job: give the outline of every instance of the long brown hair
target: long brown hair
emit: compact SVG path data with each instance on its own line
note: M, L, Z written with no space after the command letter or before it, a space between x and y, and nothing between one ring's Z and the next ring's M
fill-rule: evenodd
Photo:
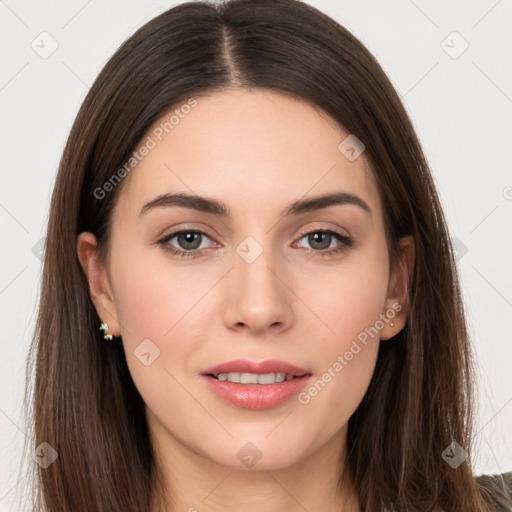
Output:
M391 264L398 258L400 237L412 235L415 245L415 262L409 290L410 309L405 329L381 345L375 373L363 401L348 423L348 466L364 512L428 510L487 512L499 495L477 481L471 471L472 379L473 369L462 298L447 226L427 163L411 123L391 83L371 53L349 31L313 7L296 0L232 0L224 3L190 2L173 7L144 25L118 49L95 80L76 118L63 153L51 200L38 319L29 364L27 400L33 405L35 447L46 441L58 454L58 459L46 468L38 466L33 510L57 512L149 511L156 478L155 459L150 445L143 402L129 374L121 343L104 344L98 318L75 250L78 233L92 231L105 255L108 251L111 214L123 183L101 198L96 193L127 160L157 118L193 97L235 86L273 89L316 105L364 143L383 201ZM469 453L469 459L453 469L441 455L454 441Z

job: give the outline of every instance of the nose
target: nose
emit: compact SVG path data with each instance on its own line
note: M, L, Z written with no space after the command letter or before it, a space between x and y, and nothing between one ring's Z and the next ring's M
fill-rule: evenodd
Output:
M291 302L294 296L287 283L286 276L273 255L271 250L264 250L254 261L246 260L237 253L233 254L234 268L226 275L225 289L226 297L224 315L225 325L234 330L247 330L252 334L260 334L271 330L273 334L287 329L291 324L293 315Z

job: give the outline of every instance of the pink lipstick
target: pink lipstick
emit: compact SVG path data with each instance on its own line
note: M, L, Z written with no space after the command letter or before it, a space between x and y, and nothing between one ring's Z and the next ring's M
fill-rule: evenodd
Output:
M311 372L286 362L277 360L268 360L257 363L243 359L238 359L206 369L202 373L206 383L211 391L221 398L239 407L250 409L263 409L275 407L285 402L298 393L305 387L312 377Z

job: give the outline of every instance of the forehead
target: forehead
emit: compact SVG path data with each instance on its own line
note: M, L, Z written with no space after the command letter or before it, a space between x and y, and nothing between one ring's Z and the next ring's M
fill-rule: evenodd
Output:
M305 197L343 191L358 195L371 206L373 216L381 218L381 208L377 186L373 174L363 154L351 162L338 147L349 135L331 117L308 103L273 91L258 89L233 89L197 97L193 107L175 106L156 121L141 140L140 148L145 145L150 148L134 169L125 179L119 200L119 207L125 215L136 217L145 203L162 194L181 192L217 198L230 205L230 211L244 215L276 214L282 211L283 206Z

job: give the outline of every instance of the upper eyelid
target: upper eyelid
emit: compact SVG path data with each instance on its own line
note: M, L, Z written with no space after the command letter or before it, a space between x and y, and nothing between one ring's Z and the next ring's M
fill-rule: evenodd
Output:
M338 234L347 238L348 238L352 237L347 233L342 233L340 228L326 227L319 226L315 227L313 225L313 227L302 230L298 233L298 236L302 237L303 236L309 234L313 232L321 231L328 232L333 232Z

